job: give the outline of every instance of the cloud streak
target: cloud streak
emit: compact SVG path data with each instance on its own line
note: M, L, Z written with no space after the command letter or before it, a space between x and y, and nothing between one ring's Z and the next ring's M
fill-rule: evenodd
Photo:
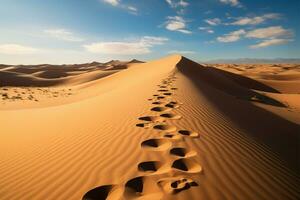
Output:
M251 17L243 17L237 18L237 20L233 22L228 24L229 25L238 25L242 26L249 25L257 25L263 23L268 20L277 19L278 19L282 16L280 14L274 13L270 13L261 16Z
M221 20L218 18L214 18L212 19L208 19L204 20L206 23L212 26L216 26L220 24L221 24Z
M0 44L0 54L13 55L18 55L33 54L39 52L39 50L35 48L28 46L21 45L17 44Z
M113 6L118 6L120 4L120 0L103 0L104 2L112 5Z
M182 7L186 7L190 4L186 1L184 0L178 0L180 1L176 0L166 0L166 2L173 8Z
M71 32L65 29L46 29L48 30L44 30L44 32L47 36L61 40L62 40L70 42L80 42L84 41L84 39L79 37L73 36L75 35Z
M130 42L122 42L118 41L110 42L99 42L86 45L83 46L86 50L87 51L91 53L103 54L116 55L137 55L146 54L151 52L150 48L156 45L161 45L168 41L168 38L161 37L145 36L140 39L141 40Z
M239 40L244 37L245 38L256 39L260 39L261 41L254 45L251 45L250 48L254 49L275 45L285 44L294 40L292 38L294 34L293 31L284 28L280 26L270 26L272 27L260 28L248 31L246 31L243 29L231 32L222 36L217 37L217 41L225 43L234 42L238 41Z
M112 5L112 6L121 8L126 10L130 13L133 14L137 14L138 10L137 8L131 5L128 5L122 4L121 0L101 0L105 3Z
M261 39L268 38L285 37L291 37L293 36L293 32L291 30L282 28L281 26L272 26L270 27L264 28L260 28L252 30L247 32L246 37L249 38L257 38Z
M237 0L220 0L221 3L229 5L233 7L243 7L241 3Z
M266 47L276 45L277 45L285 44L294 40L291 39L279 39L273 38L275 39L268 39L258 43L254 45L251 45L250 48L254 49Z
M201 27L197 28L201 31L204 31L211 34L214 33L214 29L213 31L210 27Z
M217 37L217 41L225 43L232 42L234 42L240 40L241 36L245 34L246 32L245 30L241 29L241 30L230 32L232 33L226 34L223 36L221 36Z
M196 52L195 51L181 50L171 50L173 51L169 51L168 54L195 54Z

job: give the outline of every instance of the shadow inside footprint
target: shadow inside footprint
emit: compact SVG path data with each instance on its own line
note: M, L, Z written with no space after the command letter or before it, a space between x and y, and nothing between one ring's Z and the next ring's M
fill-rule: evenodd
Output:
M174 190L173 194L174 193L178 193L184 190L186 190L193 186L198 186L198 184L194 181L190 179L184 178L177 180L172 182L171 184L171 188L175 189Z
M173 178L168 178L162 179L158 181L158 185L164 190L169 193L174 194L178 193L184 190L186 190L190 188L198 185L195 181L189 178L181 177L171 177Z
M150 124L148 123L139 123L135 125L138 127L145 128L146 128L146 129L150 127Z
M113 188L115 186L111 185L102 185L104 186L97 187L89 191L83 196L82 200L102 200L106 199Z
M175 126L164 124L158 124L160 125L156 125L152 128L159 130L167 132L172 132L176 131L177 128Z
M163 107L154 107L150 109L152 110L150 111L160 112L167 111L170 109Z
M183 157L186 155L186 149L184 148L176 147L178 148L173 148L170 150L170 154L178 156Z
M163 113L165 114L161 114L160 116L165 118L174 119L180 119L181 117L182 116L170 113Z
M165 107L172 108L178 108L179 106L179 105L171 103L169 103L165 105Z
M182 135L193 137L199 137L199 134L198 133L187 130L179 130L178 133L180 133Z
M157 147L159 146L157 139L151 139L147 140L143 142L142 141L142 146Z
M160 165L160 162L156 161L145 161L147 162L143 162L139 163L138 168L140 171L149 172L156 172L158 169Z
M162 102L158 101L154 101L156 102L151 103L157 105L162 104Z
M166 89L159 89L158 92L168 92L168 90Z
M157 116L146 116L142 117L139 117L138 119L143 121L154 122L162 121L162 118Z
M153 150L158 150L156 151L164 150L168 149L171 145L171 143L166 139L148 139L150 140L143 141L141 144L142 147L145 148L151 148Z
M197 163L189 159L185 158L182 158L175 160L172 165L172 168L183 171L191 173L197 173L202 171L202 167Z
M167 86L160 86L160 88L167 88Z
M143 189L143 177L137 177L135 178L134 178L128 181L125 185L126 189L127 189L131 192L136 193L142 193Z
M172 93L167 92L165 93L162 94L168 96L172 95Z
M181 134L171 133L166 133L166 135L165 133L163 137L168 139L177 140L181 140L183 136L179 135Z
M173 168L179 169L184 171L188 171L188 168L183 159L177 159L179 160L175 160L172 165Z

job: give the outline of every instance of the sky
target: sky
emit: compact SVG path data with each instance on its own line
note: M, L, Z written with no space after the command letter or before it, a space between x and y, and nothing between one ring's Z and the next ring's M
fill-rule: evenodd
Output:
M127 60L135 58L146 61L166 56L170 54L181 54L197 61L204 61L216 59L255 58L300 58L300 0L294 0L146 0L0 0L0 63L9 64L30 64L51 63L55 64L70 63L82 63L96 61L103 62L113 59Z

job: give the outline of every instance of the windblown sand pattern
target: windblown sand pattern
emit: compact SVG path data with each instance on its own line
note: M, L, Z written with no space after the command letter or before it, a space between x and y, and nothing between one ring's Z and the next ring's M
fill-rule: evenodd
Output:
M60 199L66 200L139 199L157 200L162 199L194 199L293 200L300 199L299 156L299 134L300 130L299 109L299 91L295 85L300 83L298 67L276 70L277 75L258 73L259 69L252 68L251 74L234 72L223 66L212 67L199 64L180 56L171 56L147 63L134 64L103 77L90 76L90 73L76 74L79 81L61 82L54 86L29 85L31 86L6 84L0 89L2 93L14 94L14 89L25 92L24 97L30 94L28 88L33 91L37 100L3 100L0 105L0 200ZM60 93L54 98L49 98L37 92L38 89ZM36 75L45 77L45 73L31 75L30 81ZM6 66L3 70L15 69ZM70 80L76 76L62 78ZM23 72L22 66L17 73ZM83 66L82 70L92 66ZM73 94L65 96L64 92ZM101 73L98 68L95 73Z

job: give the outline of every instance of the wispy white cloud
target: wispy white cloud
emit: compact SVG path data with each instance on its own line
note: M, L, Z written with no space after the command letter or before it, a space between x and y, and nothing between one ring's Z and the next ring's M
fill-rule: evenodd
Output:
M116 6L120 4L120 0L103 0L103 1L112 5L112 6Z
M198 29L202 31L204 31L211 34L214 33L214 30L211 29L211 27L199 27Z
M83 46L88 52L93 53L105 54L116 55L135 55L146 54L151 52L150 48L156 45L161 45L168 41L168 38L161 37L145 36L140 39L136 41L128 42L112 41L114 42L100 42L89 44Z
M239 0L219 0L221 3L231 5L229 6L238 7L243 7L241 3L240 4Z
M214 18L212 19L205 19L204 21L208 24L212 26L215 26L221 24L221 20L218 18Z
M146 46L149 46L150 47L154 45L161 45L168 41L170 39L163 37L147 36L145 36L140 39L140 43Z
M276 13L269 13L261 16L251 17L241 17L237 18L234 22L227 24L230 25L257 25L262 23L268 20L277 19L278 19L282 16L280 14Z
M280 26L272 26L270 27L264 28L260 28L252 30L247 32L246 37L249 38L261 38L259 39L268 38L272 38L283 37L287 38L288 37L292 37L293 35L293 31L284 28Z
M138 10L137 8L131 5L126 5L121 2L121 0L102 0L102 1L111 5L115 7L118 7L126 10L130 13L133 14L137 14Z
M0 54L13 55L18 55L29 54L33 54L39 52L39 49L28 46L26 46L18 44L0 44Z
M136 7L131 6L127 6L127 9L131 11L136 13L138 10Z
M266 47L274 45L275 45L285 44L294 40L291 39L279 39L273 38L275 39L270 39L264 40L254 45L251 45L250 48L254 49Z
M50 37L55 38L61 40L72 42L80 42L84 41L84 39L80 37L74 36L74 33L71 32L67 30L63 29L46 29L48 30L44 30L44 33Z
M256 39L262 39L256 44L249 47L254 49L258 48L267 47L267 46L285 44L294 40L292 38L294 34L292 30L286 29L280 26L270 26L272 27L254 29L249 31L246 31L243 29L231 32L222 36L217 37L217 41L226 43L231 42L235 42L239 40L243 37L245 38Z
M195 51L181 50L171 50L173 51L169 51L168 54L195 54L196 52Z
M246 31L242 29L235 31L228 33L230 34L224 34L226 35L217 37L217 41L226 43L230 42L234 42L240 40L241 36L247 33L246 32Z
M190 4L186 1L184 0L166 0L166 1L172 8L181 7L186 7Z
M184 19L180 16L171 16L167 17L167 20L165 28L171 31L177 31L185 34L189 34L193 33L191 31L186 29L186 20Z
M169 5L171 8L175 9L177 14L179 15L183 15L185 12L187 6L188 8L189 4L186 0L165 0Z

